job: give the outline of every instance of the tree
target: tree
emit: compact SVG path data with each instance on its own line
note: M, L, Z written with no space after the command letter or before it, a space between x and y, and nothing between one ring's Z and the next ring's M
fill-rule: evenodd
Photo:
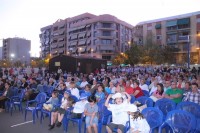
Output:
M160 45L159 45L154 42L152 34L149 34L147 37L145 42L141 50L142 51L141 54L142 52L141 57L141 63L144 64L160 64L162 62L162 58L161 49L162 49Z
M128 61L127 62L128 58L128 57L126 53L121 53L117 55L112 61L114 65L126 64Z
M132 44L129 50L127 51L126 52L126 53L128 57L127 59L128 63L126 64L132 64L130 65L138 64L140 62L141 52L142 54L141 47L135 44Z

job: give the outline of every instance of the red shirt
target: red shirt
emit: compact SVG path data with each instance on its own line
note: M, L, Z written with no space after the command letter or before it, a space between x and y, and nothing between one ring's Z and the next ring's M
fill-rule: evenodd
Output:
M133 92L134 94L137 89L139 92L135 97L136 98L143 96L144 96L144 95L140 87L139 86L133 89Z
M130 87L126 87L125 89L125 93L126 92L129 94L133 94L133 88L129 86Z

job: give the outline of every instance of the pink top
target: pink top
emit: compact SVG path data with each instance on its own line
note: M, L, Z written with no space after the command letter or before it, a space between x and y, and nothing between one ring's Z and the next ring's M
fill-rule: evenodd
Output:
M164 98L164 91L162 95L160 95L158 91L156 91L153 93L153 97L154 96L159 99Z

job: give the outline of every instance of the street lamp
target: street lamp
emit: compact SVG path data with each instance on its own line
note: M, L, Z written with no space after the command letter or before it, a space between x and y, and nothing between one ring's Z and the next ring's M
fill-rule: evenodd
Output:
M91 49L91 57L93 57L93 49Z
M81 52L82 48L79 48L79 56L81 56Z

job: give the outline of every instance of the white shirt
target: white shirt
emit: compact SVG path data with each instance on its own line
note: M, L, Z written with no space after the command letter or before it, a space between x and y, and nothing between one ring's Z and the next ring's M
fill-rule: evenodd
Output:
M109 104L109 106L108 111L109 109L112 113L112 118L113 122L111 123L118 124L123 124L125 126L127 121L129 121L129 119L128 114L126 110L127 110L128 103L125 101L123 103L119 105L115 104Z
M145 90L149 92L149 90L147 84L142 84L144 85L139 85L139 87L143 90Z
M84 101L80 101L75 103L73 111L75 113L83 113L85 108L85 105L89 102L86 100Z
M149 94L151 95L157 90L157 86L152 86L151 90Z
M89 83L86 81L83 82L81 82L80 87L83 88Z
M75 96L79 99L80 98L79 91L77 88L73 88L72 90L70 87L71 94Z
M137 131L137 130L142 133L149 133L150 131L150 127L146 120L147 119L143 119L139 118L136 120L130 119L130 126L132 130L133 128L133 131Z
M61 105L60 107L64 109L67 105L67 101L68 103L67 98L66 100L63 96L62 100Z

